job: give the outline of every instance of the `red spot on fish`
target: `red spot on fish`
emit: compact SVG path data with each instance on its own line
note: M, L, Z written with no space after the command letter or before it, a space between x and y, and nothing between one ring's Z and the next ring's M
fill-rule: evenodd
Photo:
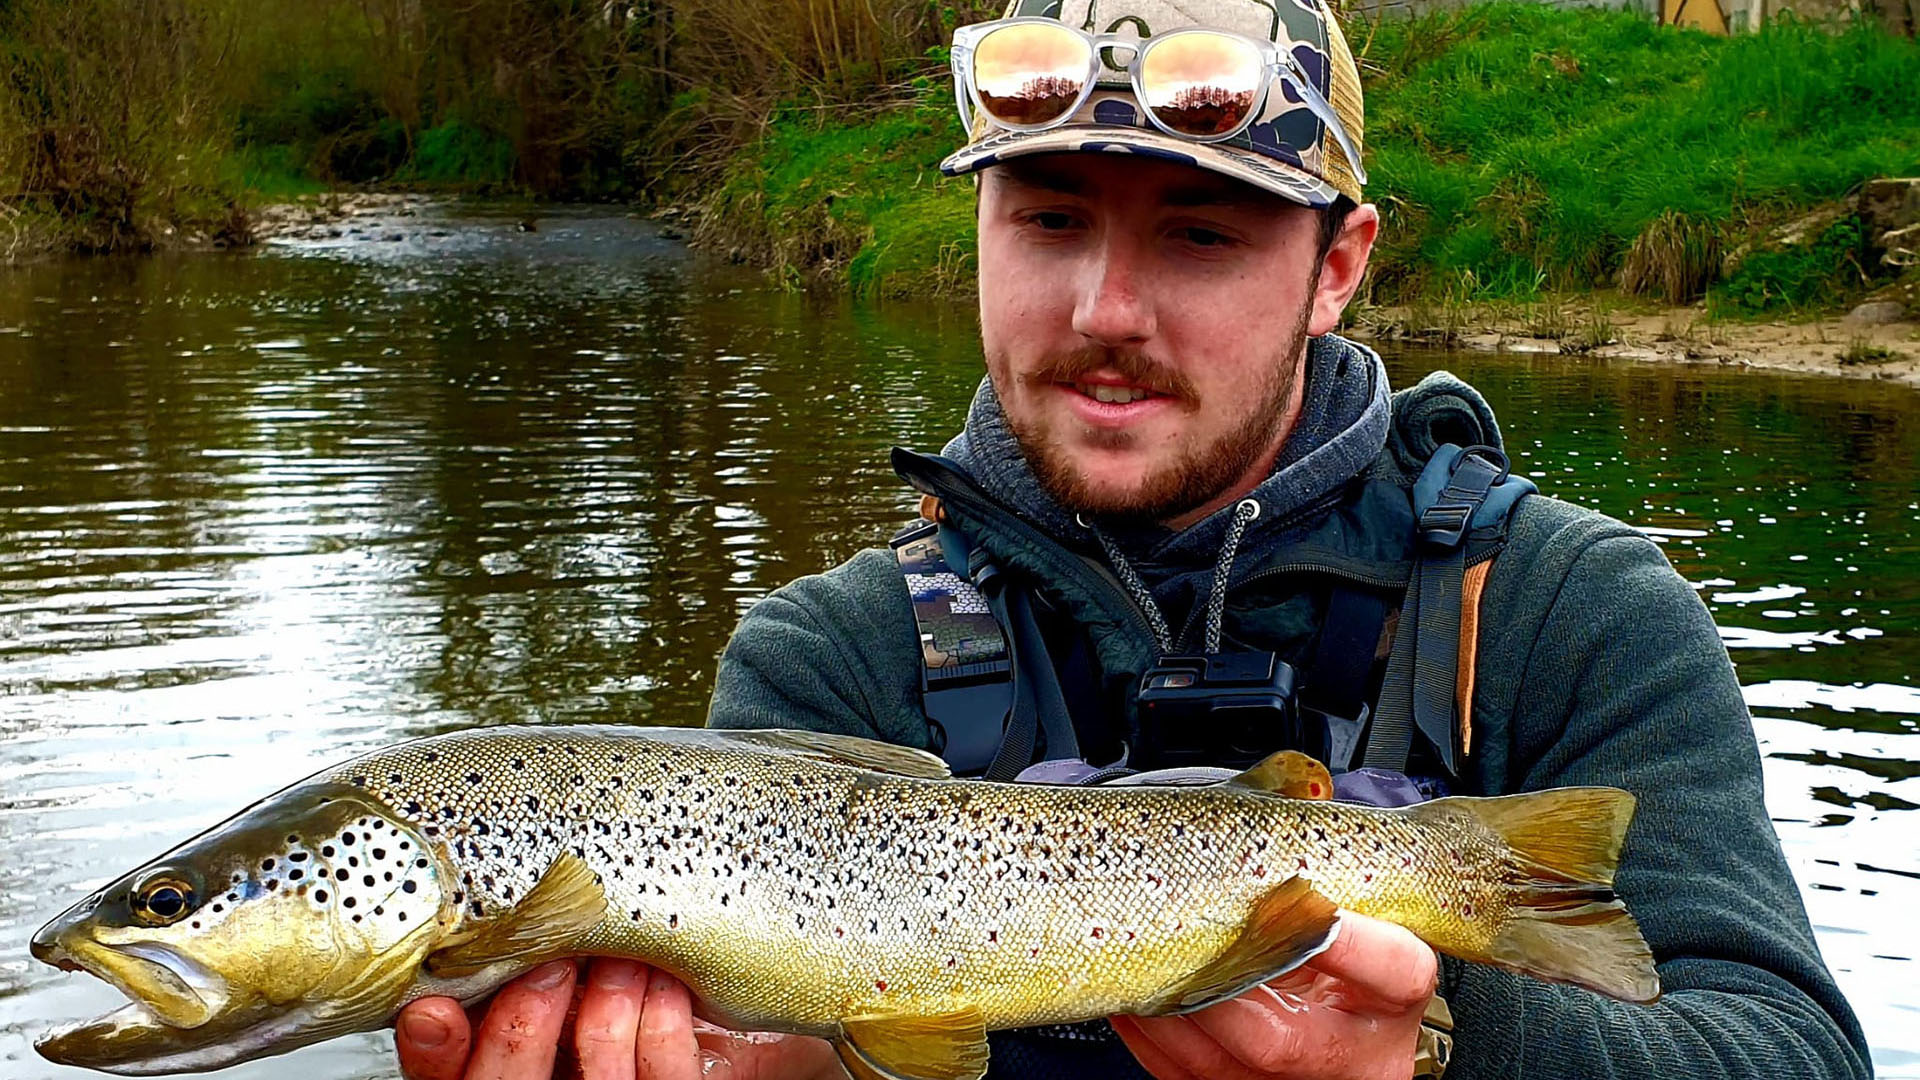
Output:
M1321 797L1322 793L1321 785L1316 781L1309 783L1309 792L1312 797L1317 798Z
M988 940L991 944L997 942L997 930L990 930L988 933Z
M1463 917L1471 918L1473 915L1473 907L1471 903L1463 903L1461 907L1461 913Z
M843 928L835 927L834 933L836 938L843 938L845 933Z
M1267 874L1263 864L1255 867L1253 872L1255 877L1262 878Z
M1103 930L1099 927L1094 927L1091 932L1091 936L1096 939L1102 938Z
M1135 940L1136 936L1135 932L1129 930L1125 932L1125 941L1131 942Z
M1030 949L1030 958L1037 958L1040 952L1039 947L1034 947Z
M1297 861L1298 863L1298 869L1303 870L1309 869L1309 865L1308 860L1304 857L1299 857Z
M1374 877L1372 871L1365 874L1363 879L1364 883L1371 883Z
M1149 872L1146 876L1148 882L1155 886L1163 885L1162 879L1157 875Z
M875 990L882 992L886 992L888 984L883 980L876 980L875 984Z

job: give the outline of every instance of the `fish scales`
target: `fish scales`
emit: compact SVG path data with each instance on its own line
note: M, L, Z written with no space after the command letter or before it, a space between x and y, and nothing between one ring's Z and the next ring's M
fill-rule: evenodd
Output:
M120 1011L52 1033L36 1045L52 1061L138 1075L209 1069L388 1024L407 1001L443 993L472 1003L547 958L615 954L653 963L685 980L708 1016L739 1028L831 1037L855 1076L978 1078L986 1068L985 1031L1129 1013L1162 1014L1204 1007L1304 962L1334 939L1337 906L1401 923L1440 950L1641 1002L1659 996L1651 955L1611 884L1634 800L1613 788L1572 789L1381 810L1280 795L1330 791L1324 766L1283 752L1226 783L1202 787L1058 787L953 781L935 756L860 739L802 732L576 727L475 729L386 747L298 782L99 889L34 935L35 958L105 977L133 1000Z
M420 825L460 875L452 899L467 919L486 920L510 910L560 854L571 850L603 878L608 913L580 950L644 956L681 974L718 1014L744 1026L827 1034L843 1016L900 1009L935 1012L976 1004L990 1028L1062 1022L1123 1011L1215 956L1238 934L1252 904L1286 876L1304 875L1342 907L1386 915L1437 880L1461 883L1443 903L1467 913L1495 899L1467 863L1485 866L1496 854L1464 833L1445 850L1404 819L1232 789L1056 788L931 781L696 745L636 745L627 730L548 729L385 751L334 771L331 778L364 788Z

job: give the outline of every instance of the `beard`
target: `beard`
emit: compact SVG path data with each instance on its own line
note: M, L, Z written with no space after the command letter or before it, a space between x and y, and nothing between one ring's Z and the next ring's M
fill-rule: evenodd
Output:
M1258 455L1269 448L1285 416L1294 388L1297 359L1305 343L1310 306L1304 304L1260 379L1234 395L1250 405L1225 432L1179 445L1164 461L1155 462L1131 490L1117 491L1096 486L1076 467L1072 451L1059 434L1033 418L1005 414L1024 458L1042 487L1056 502L1076 513L1122 520L1167 521L1205 505L1243 477ZM1090 347L1044 356L1037 370L1017 378L1035 388L1079 381L1081 377L1103 368L1116 372L1130 383L1175 398L1178 407L1192 414L1202 407L1188 379L1137 350ZM1073 432L1082 444L1122 450L1136 438L1132 432L1089 432ZM989 370L1011 371L1003 357L989 363Z

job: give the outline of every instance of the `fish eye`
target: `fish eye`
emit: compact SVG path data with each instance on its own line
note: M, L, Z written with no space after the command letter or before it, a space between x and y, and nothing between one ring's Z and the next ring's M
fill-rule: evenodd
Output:
M195 891L187 882L171 877L159 877L144 884L130 897L132 911L136 918L147 925L162 926L175 922L193 910L197 902Z

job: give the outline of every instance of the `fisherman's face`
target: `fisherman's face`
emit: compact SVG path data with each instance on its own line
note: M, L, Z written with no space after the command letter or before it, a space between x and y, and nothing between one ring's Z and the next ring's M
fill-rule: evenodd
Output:
M1023 452L1050 493L1072 509L1094 515L1146 518L1181 527L1238 498L1269 473L1299 408L1306 337L1331 331L1362 276L1377 222L1369 205L1354 211L1322 270L1317 262L1319 220L1315 211L1216 174L1176 163L1103 153L1065 153L1017 159L984 170L979 197L980 295L983 343L989 374Z

